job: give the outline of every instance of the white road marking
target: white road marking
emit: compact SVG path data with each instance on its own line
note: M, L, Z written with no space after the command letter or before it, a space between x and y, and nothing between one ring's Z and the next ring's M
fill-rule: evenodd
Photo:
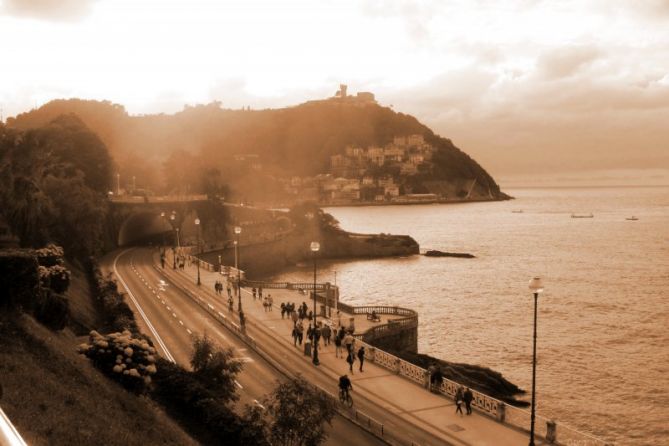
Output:
M186 330L190 336L191 334L192 336L192 331L190 329L186 329Z
M118 272L117 267L117 261L119 257L123 254L129 251L123 251L118 254L114 260L113 265L113 269L117 277L123 286L126 290L129 296L135 305L141 316L154 336L154 338L158 343L163 350L165 354L166 358L172 362L175 362L174 358L169 351L161 338L134 296L130 290L126 283Z
M184 324L181 320L178 321L180 324L181 325L183 326Z
M237 386L241 389L243 389L243 386L236 380L234 381Z
M252 401L259 407L263 410L266 410L266 408L255 399Z
M177 315L174 313L172 313L172 316L175 318L177 318Z

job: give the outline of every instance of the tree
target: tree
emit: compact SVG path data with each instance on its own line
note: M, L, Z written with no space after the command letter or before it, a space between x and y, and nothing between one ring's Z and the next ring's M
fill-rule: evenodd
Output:
M235 379L238 373L242 371L243 366L241 362L233 359L233 352L232 348L224 349L216 346L212 340L205 335L196 337L193 343L193 351L190 362L195 376L202 382L220 399L225 402L236 401L239 397L236 393Z
M272 444L289 446L316 446L322 443L327 437L325 430L325 423L330 424L336 412L336 403L331 397L311 385L300 376L280 383L264 402L267 408L267 413L271 418L269 422L270 440Z

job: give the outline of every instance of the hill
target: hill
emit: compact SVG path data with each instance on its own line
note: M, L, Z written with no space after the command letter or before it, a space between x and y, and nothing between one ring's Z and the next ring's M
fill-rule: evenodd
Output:
M129 392L103 374L87 359L77 352L77 346L86 338L78 336L99 325L102 318L93 301L85 275L76 265L67 263L68 268L73 272L71 286L65 294L69 303L70 325L63 330L50 330L27 314L0 306L0 375L4 394L0 403L25 440L32 445L69 445L92 444L119 445L143 445L148 437L152 444L175 445L194 445L199 443L160 407L149 399Z
M333 98L280 109L254 110L225 110L219 102L189 107L173 115L154 115L130 116L121 105L105 102L74 99L52 101L37 109L7 120L7 126L22 129L43 126L61 114L74 113L103 140L113 156L122 179L122 186L129 187L134 176L136 187L161 191L220 192L221 183L226 182L237 195L272 196L287 188L284 180L293 177L312 177L325 173L342 174L333 170L332 156L344 155L347 147L392 147L396 137L419 135L431 149L430 157L424 161L413 159L416 171L400 173L400 160L394 163L368 163L351 176L352 169L342 175L347 177L368 175L376 177L393 175L406 193L435 193L439 195L474 193L477 198L507 199L491 176L475 161L446 138L437 135L413 117L372 102L362 103Z

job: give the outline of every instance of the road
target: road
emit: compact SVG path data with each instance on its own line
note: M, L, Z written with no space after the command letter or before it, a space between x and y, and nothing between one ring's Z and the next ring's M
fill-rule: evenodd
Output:
M177 277L169 277L153 265L153 252L148 249L129 249L109 255L102 265L105 269L115 272L120 288L128 293L140 329L152 338L161 355L185 367L189 367L193 336L205 334L221 346L233 348L237 358L244 363L244 368L237 378L240 399L237 405L258 404L262 397L272 391L280 374L274 366L257 354L226 328L213 318L182 291ZM327 445L380 445L387 444L365 431L344 417L337 415L328 431ZM290 362L289 352L280 352L278 348L274 353L279 360ZM328 383L335 390L335 383Z

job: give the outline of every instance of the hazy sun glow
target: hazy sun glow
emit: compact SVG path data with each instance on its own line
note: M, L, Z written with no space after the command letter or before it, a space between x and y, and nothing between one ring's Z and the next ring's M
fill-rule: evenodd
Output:
M669 134L662 122L669 122L669 3L655 0L515 1L470 0L405 2L389 0L214 1L82 0L0 0L0 39L4 54L0 76L0 104L4 117L20 113L54 98L73 97L110 100L124 105L132 113L174 112L189 104L220 100L224 106L278 107L332 95L341 81L355 91L373 91L381 103L412 114L452 139L493 171L511 172L511 158L530 156L520 170L532 169L535 148L557 151L565 144L600 156L601 147L621 141L621 124L634 134L655 167L669 167ZM610 168L630 164L626 156L618 156ZM629 167L649 167L637 156ZM570 128L572 137L556 142Z

